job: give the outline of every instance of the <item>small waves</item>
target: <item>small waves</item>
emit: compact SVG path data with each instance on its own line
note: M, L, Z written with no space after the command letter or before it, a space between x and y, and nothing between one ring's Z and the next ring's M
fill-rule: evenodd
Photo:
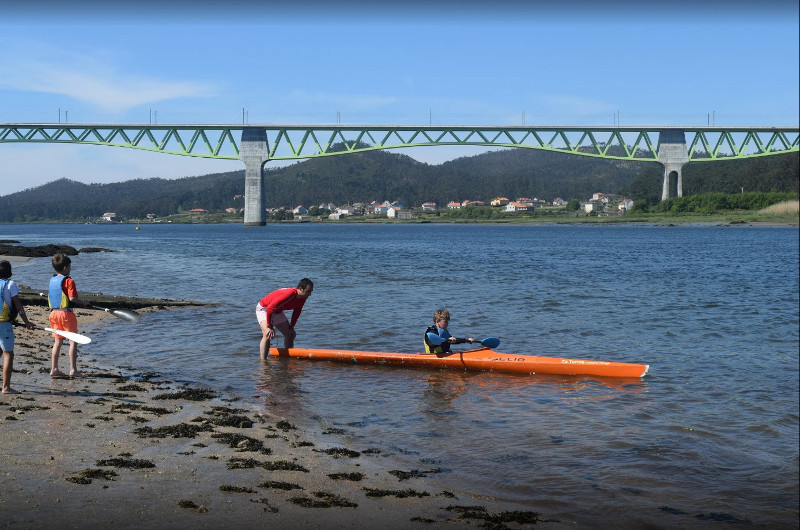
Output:
M23 226L31 241L70 243L75 247L115 245L117 252L76 257L74 273L80 290L206 301L213 306L148 313L140 325L110 324L98 329L85 352L136 372L154 371L178 381L197 382L230 392L269 414L291 420L324 437L346 439L357 451L375 447L397 469L420 469L421 459L448 471L435 476L444 489L505 499L571 526L670 527L743 524L782 528L797 525L799 308L797 228L725 230L713 227L576 227L404 225L398 226L270 225L263 230L231 226L155 226L144 234L115 233L116 227ZM258 362L259 329L252 311L257 300L274 288L294 285L303 275L315 280L315 289L297 325L298 346L409 352L422 349L422 334L436 308L449 308L454 336L499 336L501 352L649 363L652 370L643 380L626 381L540 375L526 377L487 373L443 372L280 359ZM15 278L28 285L42 285L50 275L49 263L34 261L15 270ZM493 251L465 259L455 249L489 248ZM452 252L429 253L445 240ZM198 272L198 254L207 271Z

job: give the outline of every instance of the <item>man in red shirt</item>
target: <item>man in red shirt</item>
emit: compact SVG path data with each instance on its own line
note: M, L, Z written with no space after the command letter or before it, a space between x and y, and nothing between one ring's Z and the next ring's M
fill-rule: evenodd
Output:
M296 288L288 288L278 289L270 293L260 300L256 308L256 315L263 334L260 344L260 356L263 361L268 357L271 340L276 336L275 327L282 333L285 348L291 348L296 334L294 327L301 313L306 300L311 294L313 290L313 282L307 278L302 278ZM291 310L292 314L291 323L282 311Z

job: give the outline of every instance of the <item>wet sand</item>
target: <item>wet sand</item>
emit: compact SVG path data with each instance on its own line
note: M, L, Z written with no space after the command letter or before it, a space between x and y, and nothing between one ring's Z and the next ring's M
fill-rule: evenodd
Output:
M0 527L38 528L54 526L61 528L205 528L252 527L275 524L283 528L441 528L531 528L538 517L532 512L518 512L518 506L462 492L444 491L436 487L437 466L422 459L418 469L395 469L375 450L365 447L343 447L335 439L297 429L290 418L274 418L209 389L184 386L147 373L123 378L120 370L101 368L101 354L78 357L82 378L52 380L49 374L52 339L49 333L16 328L16 344L12 387L23 393L0 395L0 443L4 452L0 472ZM100 311L76 310L80 326L112 317ZM46 308L28 305L28 317L39 326L47 326ZM65 346L59 364L62 371L69 369Z

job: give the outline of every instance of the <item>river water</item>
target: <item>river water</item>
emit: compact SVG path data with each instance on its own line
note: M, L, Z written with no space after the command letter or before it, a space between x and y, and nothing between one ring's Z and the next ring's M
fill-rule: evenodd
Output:
M447 490L505 499L565 526L725 527L730 526L798 527L798 352L799 342L798 227L605 225L561 226L394 224L374 225L272 224L260 229L233 225L146 225L137 230L131 225L2 225L0 237L31 245L54 243L115 249L114 253L85 253L73 258L73 271L79 290L211 302L213 307L151 313L134 325L119 321L86 331L95 341L81 351L132 373L154 371L171 379L207 385L275 416L287 417L325 438L333 437L357 450L374 449L397 469L426 471ZM420 351L422 334L436 308L448 307L455 336L498 336L502 352L649 363L651 372L641 380L621 381L573 377L456 373L290 360L258 361L259 329L252 311L258 299L275 288L294 286L301 277L310 277L316 285L297 327L297 346L388 351ZM14 271L17 282L43 289L51 273L49 259L36 259Z

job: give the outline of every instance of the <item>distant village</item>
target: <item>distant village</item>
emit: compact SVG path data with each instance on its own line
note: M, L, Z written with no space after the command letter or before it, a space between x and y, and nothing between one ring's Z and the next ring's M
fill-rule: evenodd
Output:
M384 216L391 219L407 219L412 218L414 212L433 213L442 209L447 210L456 210L472 206L487 206L485 201L462 200L464 201L451 201L441 208L436 202L426 202L417 208L407 208L399 201L373 201L367 204L358 202L348 205L338 206L332 203L323 203L317 206L318 211L329 211L328 218L337 219L348 216L360 215L367 216ZM580 209L588 214L594 212L598 214L605 213L620 215L625 213L634 206L632 200L609 194L595 193L592 198L579 203ZM504 197L497 197L488 202L490 206L500 208L507 212L524 212L546 207L565 207L568 202L561 198L556 198L552 201L548 202L542 199L521 197L514 200ZM289 211L296 216L308 215L312 207L307 208L303 205L299 205ZM289 208L282 207L267 210L271 213Z
M389 201L364 203L358 202L338 206L332 203L322 203L318 205L268 208L266 213L280 217L290 213L292 217L301 219L305 216L319 217L325 215L329 219L336 220L351 216L385 217L389 219L413 219L415 214L430 214L445 210L456 210L468 207L482 207L488 204L483 201L465 200L461 201L451 201L442 207L435 202L425 202L419 207L406 207L399 201ZM537 198L520 197L513 200L505 197L497 197L489 201L488 205L509 213L533 211L542 208L566 208L568 202L572 202L576 210L581 211L588 215L609 216L623 215L633 207L633 201L618 195L608 194L598 192L593 194L592 198L584 201L566 201L559 197L550 202ZM102 215L102 221L109 222L122 221L115 212L107 212ZM196 208L188 211L191 216L200 217L214 212L201 208ZM243 208L230 207L223 210L228 214L240 214ZM154 214L146 214L146 220L154 220L158 217ZM243 201L243 195L236 195L234 201Z

